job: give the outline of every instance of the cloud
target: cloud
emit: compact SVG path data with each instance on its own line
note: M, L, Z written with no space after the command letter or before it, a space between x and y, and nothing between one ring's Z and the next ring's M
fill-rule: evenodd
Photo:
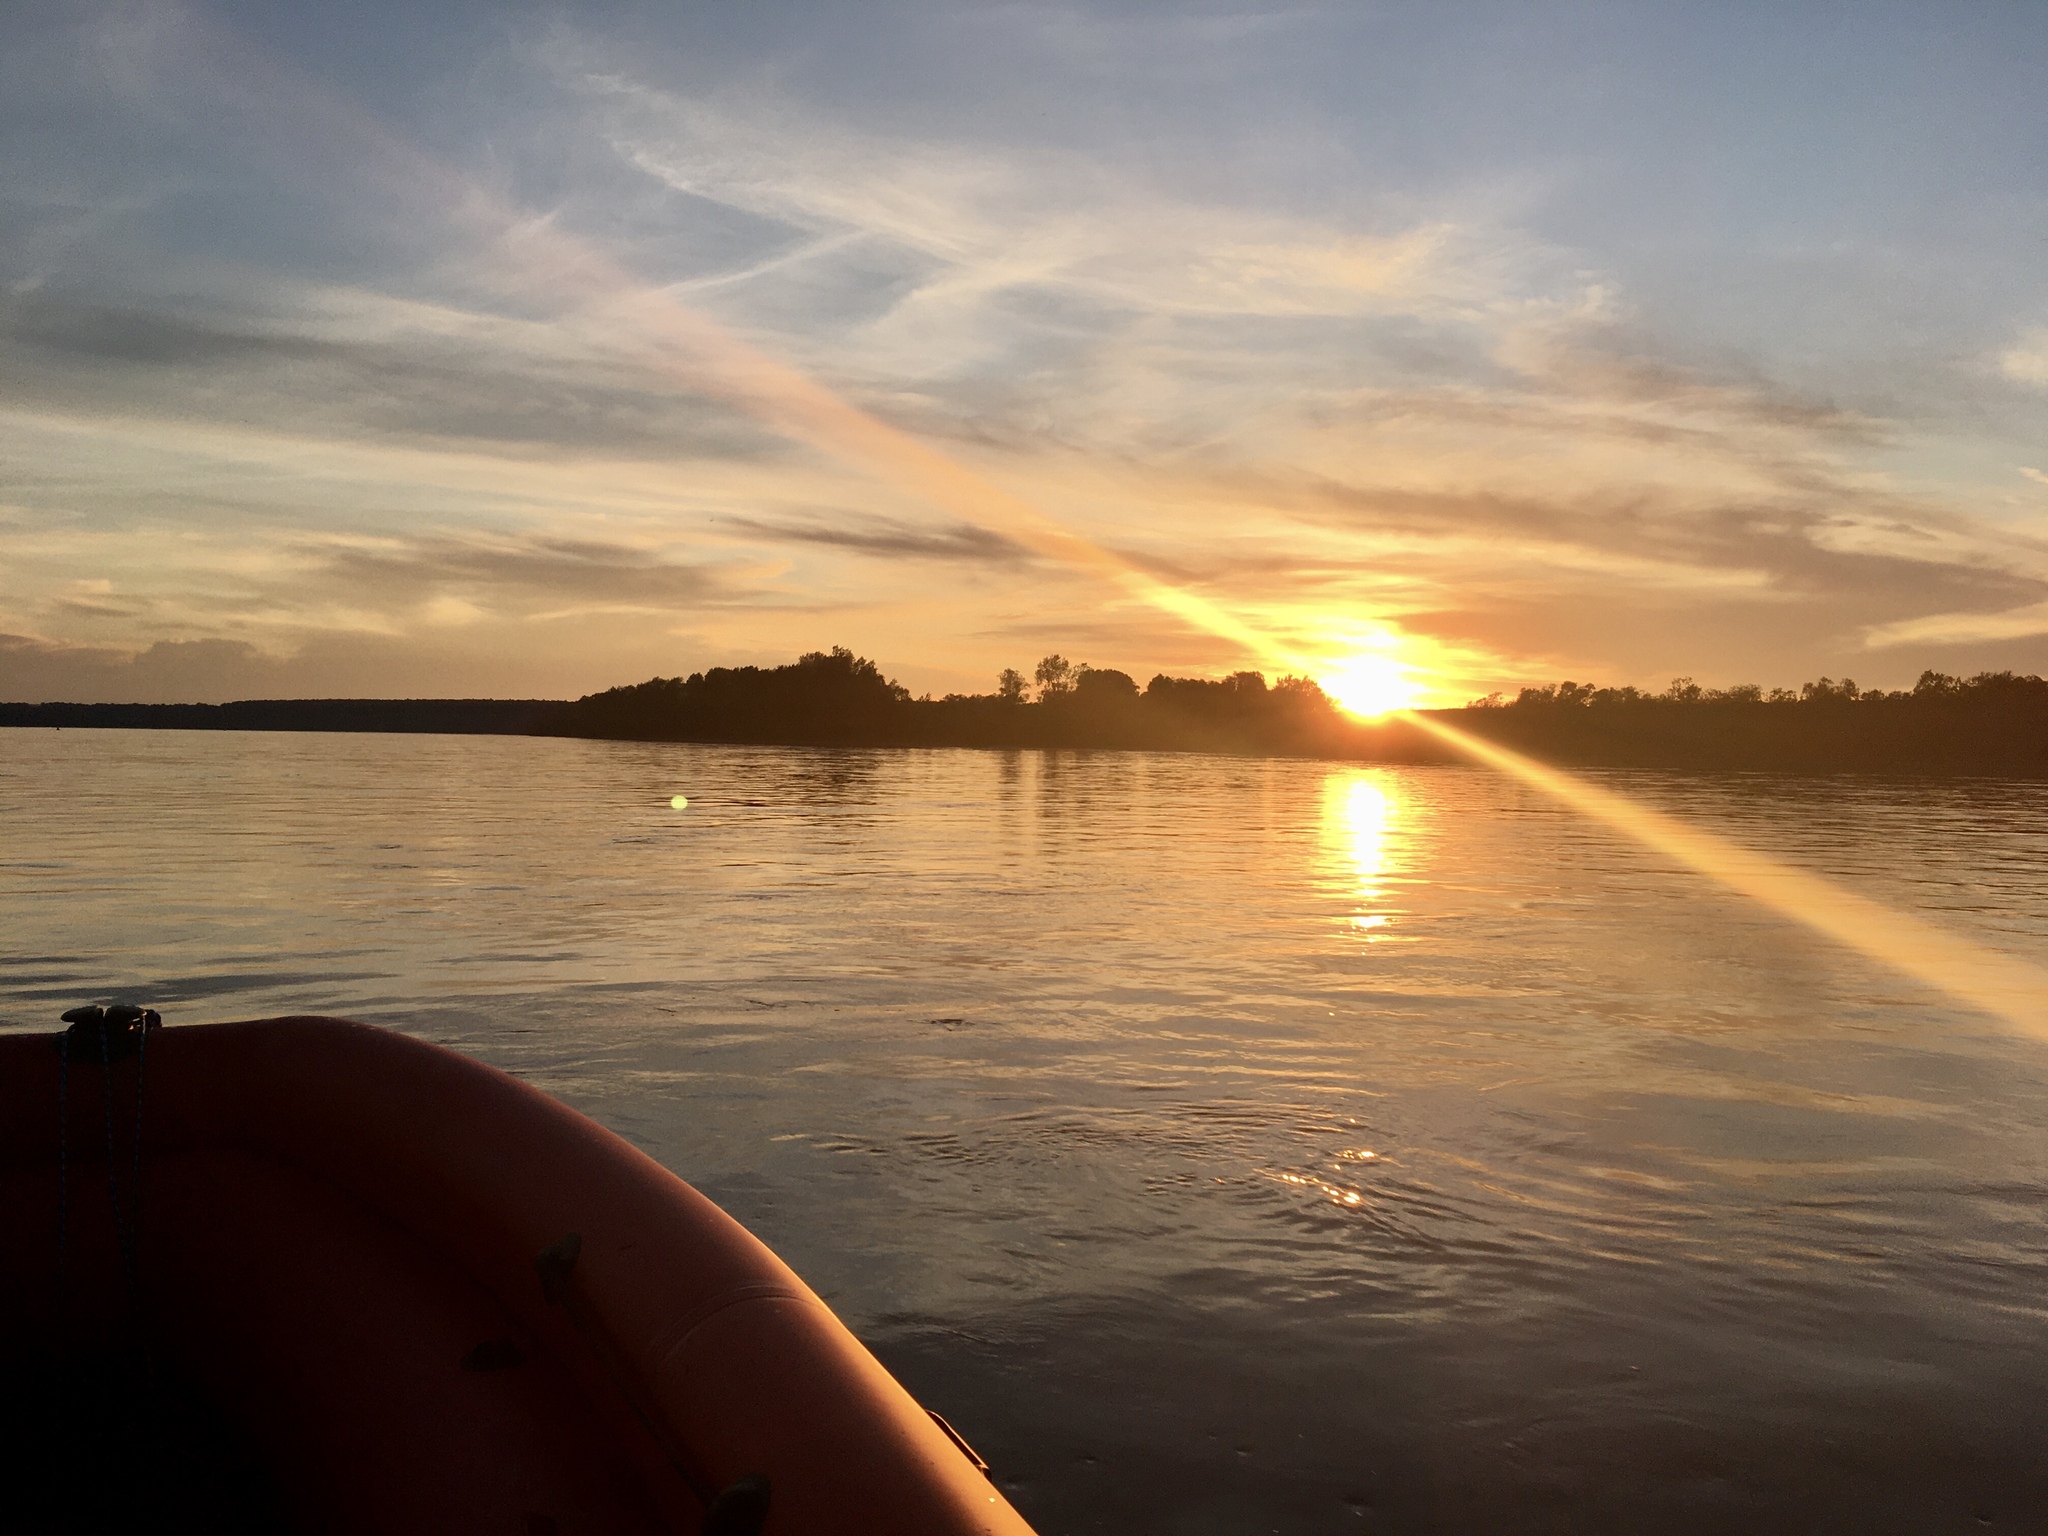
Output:
M2016 382L2037 387L2048 388L2048 327L2030 327L2021 334L2015 345L2000 355L2000 368L2005 377Z
M1910 645L1948 646L2020 639L2048 633L2048 601L2026 607L1993 613L1940 613L1872 626L1863 632L1863 644L1869 649L1879 649Z
M362 441L467 443L563 453L632 452L672 459L785 459L790 445L730 406L681 384L672 365L620 334L346 290L280 283L264 291L201 303L165 297L149 308L80 303L47 288L0 298L0 382L17 409L39 403L59 409L144 412L164 418L233 422Z
M183 316L37 298L34 289L0 303L0 322L10 340L18 344L87 359L161 366L203 365L248 358L272 358L296 362L333 355L340 350L332 344L303 337L265 335L200 323Z
M1657 341L1640 324L1620 314L1609 295L1596 288L1585 305L1558 313L1542 314L1506 327L1495 353L1500 362L1541 385L1549 399L1599 403L1636 414L1605 419L1599 425L1608 430L1632 430L1640 434L1666 433L1672 441L1685 431L1777 430L1835 443L1869 447L1886 446L1894 436L1887 423L1774 383L1753 369L1722 369L1719 373L1657 355Z
M252 698L572 696L619 680L612 665L541 664L495 652L488 637L471 640L333 633L316 637L295 651L275 654L245 641L224 639L166 640L135 650L0 634L0 702L213 703ZM675 671L675 642L627 647L640 676Z
M402 676L433 693L433 665L513 679L522 666L592 685L607 675L606 648L651 654L668 649L664 636L700 627L714 615L790 611L803 601L773 587L762 564L731 555L691 558L671 546L538 534L435 533L418 535L310 534L289 529L246 532L205 552L173 534L78 543L45 536L38 563L76 568L97 547L125 559L115 575L65 580L38 603L17 601L8 678L43 695L74 683L96 697L117 697L121 685L145 690L126 697L235 697L280 676L353 692ZM183 556L167 573L151 546ZM20 624L31 611L41 635Z
M1342 526L1359 546L1352 558L1376 570L1406 573L1418 592L1533 601L1574 592L1665 604L1745 599L1758 610L1756 623L1773 624L1768 609L1797 603L1811 612L1833 611L1840 626L1855 626L1873 609L2023 602L2048 589L2048 560L2022 546L1999 548L1923 508L1884 515L1814 502L1726 500L1717 505L1644 492L1629 497L1393 492L1321 483L1297 511L1304 520Z
M722 525L772 541L819 545L888 558L906 558L1009 567L1035 558L1012 539L982 527L958 522L936 530L876 517L838 518L832 523L783 523L743 517L720 518Z
M795 101L757 90L717 97L663 90L599 47L558 33L543 53L559 81L588 94L618 155L675 191L764 221L759 249L729 269L699 275L678 286L721 310L790 323L800 313L840 336L857 332L864 354L898 375L951 376L1007 355L1031 333L1086 342L1106 318L1115 322L1358 319L1394 314L1462 318L1549 279L1560 260L1538 242L1502 229L1409 215L1383 230L1172 198L1093 159L1040 147L1022 150L886 136L818 116Z
M330 537L299 542L291 551L304 565L303 581L324 586L338 585L362 602L399 611L426 602L462 601L480 613L484 606L530 612L534 605L597 604L650 611L687 611L734 596L724 573L709 565L674 562L655 551L613 543L542 536L519 538L437 535L424 537Z
M24 636L0 634L0 699L9 702L218 702L228 698L276 697L287 672L280 662L247 643L225 640L161 641L139 652L99 646L54 644Z

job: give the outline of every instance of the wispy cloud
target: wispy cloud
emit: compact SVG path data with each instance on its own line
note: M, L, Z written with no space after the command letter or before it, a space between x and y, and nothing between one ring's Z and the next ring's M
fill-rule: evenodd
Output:
M754 535L771 542L819 545L890 559L904 558L989 565L1010 566L1033 558L1028 550L1005 536L974 524L960 523L932 528L871 516L842 516L828 521L782 523L738 516L720 522L743 534Z
M1866 646L1874 650L1910 645L1951 646L1977 644L2048 635L2048 601L1994 613L1952 613L1936 614L1872 626L1863 633Z
M2022 384L2039 387L2048 387L2048 327L2034 326L2022 333L2015 344L2000 356L2000 368L2006 377Z

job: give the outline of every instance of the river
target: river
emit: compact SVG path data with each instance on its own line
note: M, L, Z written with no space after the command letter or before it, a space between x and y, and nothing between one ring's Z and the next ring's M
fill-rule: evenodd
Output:
M170 1024L315 1011L388 1023L512 1070L612 1127L721 1202L794 1265L921 1399L953 1420L1043 1532L1980 1532L2048 1529L2048 1048L1805 931L1488 771L1116 753L810 750L475 737L0 731L0 1027L45 1030L73 1003L118 996L158 1006ZM2018 956L2048 957L2048 787L2038 783L1605 774L1600 783Z

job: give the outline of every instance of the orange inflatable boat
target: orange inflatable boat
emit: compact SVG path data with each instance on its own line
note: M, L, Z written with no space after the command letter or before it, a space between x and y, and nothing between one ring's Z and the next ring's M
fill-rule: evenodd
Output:
M444 1049L363 1025L314 1017L161 1030L139 1010L76 1010L68 1034L0 1038L0 1352L7 1370L0 1425L0 1530L300 1531L577 1536L631 1532L740 1533L1029 1533L958 1436L914 1401L791 1270L714 1204L614 1135L516 1079Z

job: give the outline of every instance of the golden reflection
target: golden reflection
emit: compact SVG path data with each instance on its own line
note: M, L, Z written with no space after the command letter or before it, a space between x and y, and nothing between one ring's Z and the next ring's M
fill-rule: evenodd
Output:
M1399 792L1390 776L1375 772L1332 777L1325 783L1325 834L1347 868L1345 883L1351 886L1358 906L1350 920L1352 928L1369 933L1388 925L1391 914L1382 909L1391 879L1398 871L1398 826L1404 812Z
M1359 1190L1330 1182L1321 1178L1277 1170L1266 1175L1279 1183L1314 1190L1332 1203L1342 1207L1359 1207L1364 1203L1365 1195Z

